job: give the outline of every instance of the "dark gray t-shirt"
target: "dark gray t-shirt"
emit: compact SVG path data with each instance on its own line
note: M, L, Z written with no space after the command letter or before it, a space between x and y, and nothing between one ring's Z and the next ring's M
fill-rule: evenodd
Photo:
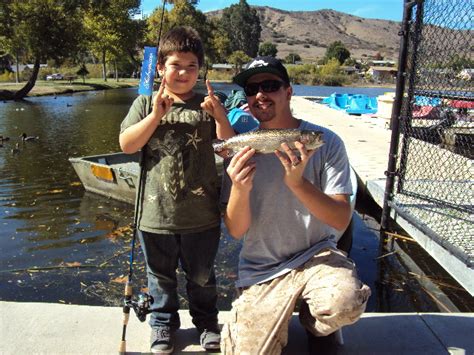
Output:
M184 103L174 103L169 111L164 117L145 147L146 157L145 161L147 174L143 198L143 205L139 219L139 228L144 231L155 233L178 233L199 232L219 225L220 217L218 205L218 180L213 149L211 144L215 134L215 123L213 118L201 109L200 105L205 96L197 93ZM121 132L147 116L150 111L151 101L150 96L138 96L121 125Z
M250 201L252 217L250 228L244 236L242 249L239 260L239 278L236 283L236 287L244 287L268 281L292 270L303 264L319 251L326 247L335 248L336 244L332 228L311 215L309 211L294 195L286 186L283 181L284 169L275 154L259 154L252 158L256 163L256 172L254 178ZM351 194L350 167L343 142L335 133L323 127L302 120L299 129L323 131L323 139L325 143L311 158L304 171L304 177L326 194ZM223 191L230 191L229 179L224 179ZM227 198L223 196L224 203Z

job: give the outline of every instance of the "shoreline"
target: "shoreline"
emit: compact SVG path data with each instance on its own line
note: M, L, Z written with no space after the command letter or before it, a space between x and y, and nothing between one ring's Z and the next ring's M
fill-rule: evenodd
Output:
M90 79L83 83L79 79L71 83L68 83L64 81L55 81L51 82L42 80L38 80L33 88L25 98L30 97L51 96L71 94L78 92L95 91L115 89L138 87L139 83L139 79L121 79L118 82L113 79L109 81L105 82L101 79ZM9 101L11 100L10 96L13 92L22 88L25 84L25 82L20 83L0 83L0 100L5 101ZM390 84L382 85L373 84L367 85L363 85L363 83L355 83L348 86L342 86L340 87L355 88L380 88L395 89L395 85ZM228 80L212 80L213 82L233 84Z
M95 79L86 80L84 84L80 79L71 83L64 81L55 81L51 82L42 80L38 80L33 88L25 98L31 97L52 96L70 94L80 92L127 88L138 87L139 82L138 79L122 79L118 82L113 79L106 82L100 79L94 80ZM8 101L11 100L8 96L15 91L20 89L24 86L26 82L20 83L0 83L0 100Z

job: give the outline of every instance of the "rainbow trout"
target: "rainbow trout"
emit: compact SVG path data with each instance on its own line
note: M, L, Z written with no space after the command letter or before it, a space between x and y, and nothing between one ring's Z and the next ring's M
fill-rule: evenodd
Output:
M318 148L324 144L322 137L323 133L321 131L290 129L261 129L237 135L226 140L218 140L213 143L214 152L218 153L227 150L229 158L246 146L256 149L256 153L267 154L272 153L277 149L281 151L281 144L286 142L291 149L296 149L294 142L298 141L304 144L307 150L313 150Z

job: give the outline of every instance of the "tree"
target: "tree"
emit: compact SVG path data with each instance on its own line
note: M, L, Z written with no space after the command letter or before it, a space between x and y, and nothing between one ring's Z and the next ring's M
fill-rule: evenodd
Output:
M261 32L262 31L259 18L255 9L250 7L245 0L240 0L239 4L233 5L223 10L223 14L221 20L221 27L227 34L230 40L231 52L240 51L238 50L245 52L248 56L253 57L257 55Z
M340 64L344 63L345 60L350 57L350 53L349 51L344 45L341 41L335 41L329 45L326 51L325 57L326 61L331 59L334 58L338 60Z
M9 96L13 99L21 99L27 95L34 86L36 82L40 64L48 59L53 59L58 63L77 52L79 43L82 37L82 23L80 15L80 0L46 0L24 1L2 0L0 10L0 18L2 25L0 29L0 49L17 58L20 49L26 60L35 63L32 72L25 86Z
M211 41L210 48L207 47L206 54L212 62L227 62L227 57L231 54L230 44L230 40L226 31L223 30L219 25L219 18L211 18L209 22L211 31Z
M232 64L234 67L234 74L236 75L240 72L242 71L242 67L243 65L251 60L251 57L250 57L242 51L234 51L228 58L228 63Z
M86 67L84 63L83 63L79 70L75 73L78 75L82 77L83 81L84 84L85 82L85 76L89 74L89 72Z
M89 6L84 17L84 25L87 31L88 45L92 52L101 59L102 65L102 73L104 81L107 81L107 69L106 65L107 61L112 61L114 65L115 76L118 81L117 68L117 61L127 55L126 48L135 48L137 43L133 43L136 38L136 35L140 33L137 23L132 17L139 13L140 0L116 0L111 2L105 1L99 6Z
M285 57L285 61L286 63L290 63L295 64L295 62L300 61L301 61L301 56L295 53L291 52Z
M335 75L340 74L341 70L339 61L335 58L331 58L326 64L321 67L320 71L321 75L326 76Z
M264 42L259 46L258 55L263 56L269 56L276 57L277 51L278 53L277 46L271 42Z

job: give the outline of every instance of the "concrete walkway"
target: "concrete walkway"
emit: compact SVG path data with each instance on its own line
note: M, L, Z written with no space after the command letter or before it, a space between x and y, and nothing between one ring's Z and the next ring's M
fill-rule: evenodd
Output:
M122 333L122 310L118 307L102 307L36 303L0 302L0 332L2 340L0 344L0 354L117 354ZM367 313L357 323L343 328L344 343L339 354L448 354L474 354L474 314L460 313L453 314L439 313L423 314L417 313L399 314ZM147 323L141 323L132 313L127 329L127 354L147 353L149 349L149 327ZM181 311L182 327L177 334L176 354L204 353L198 345L198 336L190 321L187 311ZM295 314L290 323L289 343L283 354L307 355L305 334ZM229 316L229 312L220 312L221 323Z
M308 100L303 97L293 96L291 106L294 116L326 127L337 133L344 141L351 164L360 180L359 185L361 191L371 196L380 207L383 207L386 178L384 172L387 171L391 132L387 127L390 120L366 115L358 116L351 115ZM392 210L391 215L395 222L399 225L421 246L474 297L474 268L468 265L467 261L456 256L451 250L470 250L464 246L466 241L451 237L439 242L411 222L402 215ZM444 213L440 212L436 215L432 215L432 218L445 219ZM447 249L446 244L452 245Z
M385 127L389 121L385 119L366 116L359 116L349 115L342 111L338 111L321 104L316 104L311 101L299 96L292 96L291 107L294 115L299 118L329 128L338 134L344 142L351 164L362 182L366 185L368 181L381 179L385 179L384 171L387 170L389 148L390 144L391 131Z

